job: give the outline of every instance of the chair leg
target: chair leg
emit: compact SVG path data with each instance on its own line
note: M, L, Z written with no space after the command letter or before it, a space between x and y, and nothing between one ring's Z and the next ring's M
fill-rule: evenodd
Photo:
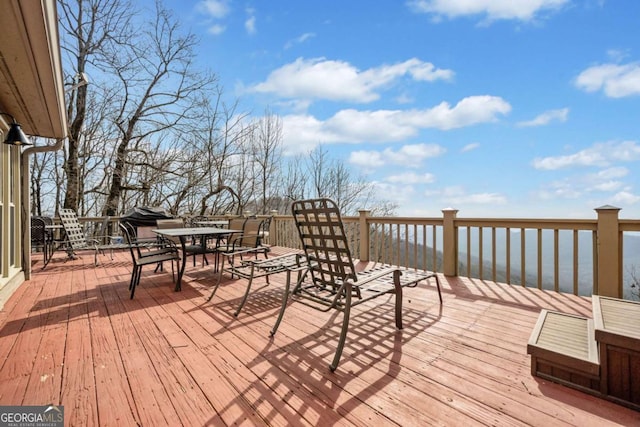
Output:
M402 316L403 292L402 287L400 283L400 277L401 273L400 270L394 270L393 274L393 278L395 299L395 321L397 329L403 329Z
M343 322L342 329L340 335L338 344L334 358L329 368L331 372L334 372L337 368L345 344L349 321L350 316L351 300L351 286L347 286L345 289L345 307L343 313Z
M237 317L245 304L248 298L248 297L251 287L253 279L255 264L252 263L251 268L250 277L248 281L247 287L243 297L237 309L234 313L234 316ZM266 277L268 278L268 274Z
M49 248L46 240L45 239L43 250L43 267L41 268L45 268L47 265L49 261L49 257L48 254Z
M274 336L280 324L282 319L288 302L288 298L290 293L291 279L291 271L287 269L287 278L284 291L282 303L277 319L270 333L270 337ZM302 277L298 271L298 278L297 282L296 287L301 283L303 276Z
M135 266L134 269L134 273L132 276L132 281L130 287L130 299L134 299L135 290L139 282L141 274L141 271L142 267L140 266Z
M443 301L442 299L440 282L439 277L435 274L432 276L434 277L436 281L438 294L439 298L440 305L442 305Z
M129 287L128 289L131 290L135 281L136 269L138 268L135 266L134 265L131 275Z
M217 282L208 298L207 297L207 302L211 301L211 300L214 296L222 280L223 270L224 265L225 257L224 255L221 255L221 263L220 267L218 271L218 278Z

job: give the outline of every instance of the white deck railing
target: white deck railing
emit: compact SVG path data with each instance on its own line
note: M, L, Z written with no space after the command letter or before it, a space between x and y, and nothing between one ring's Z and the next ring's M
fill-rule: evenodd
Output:
M578 295L596 294L630 299L630 281L636 278L627 273L637 267L640 279L640 237L636 236L638 246L624 248L625 237L640 233L640 220L622 220L618 218L619 208L605 206L596 210L596 218L592 220L564 219L528 219L458 218L456 209L444 209L442 218L388 217L371 217L367 211L361 211L358 217L343 217L353 257L365 261L373 261L438 272L451 276L461 276ZM299 241L293 218L285 215L273 215L267 244L298 249ZM102 218L81 218L85 222L101 222Z
M468 277L579 295L601 295L629 298L629 284L623 276L635 258L640 266L640 250L637 254L625 253L624 235L640 232L640 220L619 220L618 215L619 209L607 206L596 209L597 218L592 220L564 219L527 219L457 218L457 210L445 210L441 218L373 217L363 210L358 217L343 217L346 231L350 238L350 247L355 258L441 272L446 275ZM296 229L290 216L275 216L271 227L270 244L294 248L299 247Z

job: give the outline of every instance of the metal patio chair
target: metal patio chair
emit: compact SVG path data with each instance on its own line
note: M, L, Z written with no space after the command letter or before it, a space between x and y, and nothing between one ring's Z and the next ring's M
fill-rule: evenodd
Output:
M41 249L43 254L43 268L46 267L49 260L49 254L53 247L53 237L51 231L46 229L46 225L47 223L44 218L36 216L31 216L30 223L31 243L32 249Z
M307 274L302 274L292 290L287 282L280 312L271 333L273 337L283 317L289 299L300 302L312 308L326 312L334 309L343 312L342 328L333 360L329 367L332 372L337 368L346 340L351 308L377 297L388 294L395 294L395 324L398 329L402 329L402 299L404 287L416 287L419 281L435 278L441 305L442 301L439 278L436 273L421 272L393 266L384 265L361 271L356 271L338 207L332 200L323 198L297 201L292 204L292 211L307 264Z
M130 299L134 298L136 287L139 285L143 267L147 265L156 265L156 271L161 268L164 261L171 261L172 267L172 277L175 283L175 271L172 263L176 261L176 269L180 259L177 247L170 245L150 252L148 245L144 245L137 243L135 237L130 233L131 228L120 222L119 226L124 236L132 258L133 266L129 287L130 295Z
M78 250L94 250L94 264L98 265L98 259L97 257L99 252L104 254L105 250L111 250L111 259L113 259L113 249L126 249L127 245L120 243L116 243L102 244L99 240L87 237L82 226L79 221L76 212L70 209L61 209L59 213L66 237L65 241L67 253L69 258L73 258Z
M232 233L217 249L218 279L207 301L211 301L221 283L224 271L229 273L232 279L236 277L248 280L245 294L233 316L238 316L248 297L254 278L259 277L264 277L268 285L269 275L286 270L288 265L296 260L282 258L272 261L268 260L268 254L272 248L262 243L262 236L264 220L256 218L230 220L230 230L240 226L242 220L242 233ZM263 254L266 260L258 261L258 254ZM247 256L254 258L249 260L242 259ZM236 262L237 257L240 261Z

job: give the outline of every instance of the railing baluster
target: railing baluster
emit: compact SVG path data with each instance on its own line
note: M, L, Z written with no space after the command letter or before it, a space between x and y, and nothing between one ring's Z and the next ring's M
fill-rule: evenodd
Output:
M574 295L578 295L579 271L579 262L578 264L579 256L579 245L578 236L579 230L573 230L573 291Z
M467 277L471 277L471 227L466 227L467 249L466 247L467 257Z
M554 285L554 289L557 293L559 290L559 230L554 228Z
M521 228L521 281L521 285L526 288L526 239L525 228Z
M538 229L537 232L537 288L542 290L542 254L543 250L542 243L542 229Z
M439 271L439 267L437 264L437 252L436 250L437 246L436 231L436 227L434 224L432 227L432 249L433 247L432 254L432 271Z
M484 228L482 227L478 227L479 233L478 231L479 239L479 276L480 280L484 280L483 271L484 260L483 257L483 240Z
M511 284L511 235L510 228L507 227L506 230L506 279L505 279L507 284Z
M491 228L492 232L492 279L495 283L496 281L496 229L497 228L493 227Z

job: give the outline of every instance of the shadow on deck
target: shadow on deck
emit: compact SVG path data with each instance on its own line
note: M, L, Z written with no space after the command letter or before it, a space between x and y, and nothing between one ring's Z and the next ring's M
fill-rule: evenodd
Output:
M32 280L21 285L0 313L0 405L64 404L66 425L228 425L244 423L252 425L599 425L639 425L640 412L531 376L527 342L541 308L590 316L591 299L456 277L442 277L444 305L440 307L434 281L404 292L404 330L395 329L393 297L379 298L354 309L342 361L334 374L328 368L340 331L341 314L311 312L299 303L289 307L275 337L268 337L280 307L285 274L273 275L269 286L260 278L238 318L232 315L244 292L245 281L226 279L211 302L205 302L215 278L212 267L188 264L181 292L174 292L170 271L155 273L147 267L133 301L127 292L131 262L125 252L100 257L101 265L94 267L92 252L84 253L79 259L65 262L63 254L57 254L44 271L35 253Z

